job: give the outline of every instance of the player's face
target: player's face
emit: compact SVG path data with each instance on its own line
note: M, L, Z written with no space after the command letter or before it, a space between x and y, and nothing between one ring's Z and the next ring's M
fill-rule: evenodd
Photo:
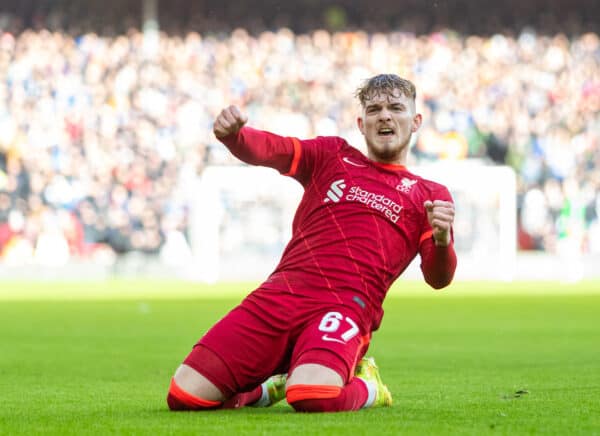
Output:
M411 136L419 127L421 123L421 115L415 113L415 102L396 89L392 94L382 93L373 95L365 101L362 114L357 120L359 129L365 138L369 156L373 160L389 163L404 163Z

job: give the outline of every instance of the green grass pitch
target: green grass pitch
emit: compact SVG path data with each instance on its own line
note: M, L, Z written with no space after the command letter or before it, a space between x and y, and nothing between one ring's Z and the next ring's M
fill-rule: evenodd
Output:
M392 408L333 414L297 414L285 403L272 408L175 414L167 410L165 398L170 376L200 335L239 301L252 285L245 284L208 286L173 282L115 281L102 283L3 283L0 287L0 435L61 434L287 435L490 434L600 434L600 284L594 281L572 286L555 283L457 283L441 293L412 282L398 282L385 303L386 314L381 329L374 334L369 354L375 356L395 400Z

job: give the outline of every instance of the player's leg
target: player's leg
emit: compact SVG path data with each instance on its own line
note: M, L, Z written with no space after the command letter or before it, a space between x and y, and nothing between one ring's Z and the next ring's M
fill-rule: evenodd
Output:
M368 366L361 359L360 372L355 378L354 373L357 362L363 355L368 345L369 337L360 335L357 325L353 320L354 315L342 309L338 311L329 312L306 327L298 339L292 360L286 394L287 400L295 410L305 412L324 412L347 411L378 405L391 405L391 396L379 378L377 367L373 364Z
M176 371L171 381L167 397L167 401L168 405L171 410L204 410L220 408L226 398L220 389L201 373L186 364L182 364Z
M355 377L347 383L342 382L342 376L327 366L307 363L298 365L294 370L288 382L286 393L287 402L297 411L304 412L328 412L357 410L363 407L368 399L368 391L366 385ZM312 356L318 357L322 350L314 350L315 354L309 352L306 356L307 360L312 360Z
M377 367L372 359L362 359L356 370L356 375L348 382L341 387L336 383L332 383L332 370L325 366L312 364L300 365L294 371L298 376L289 383L286 393L287 401L296 411L307 412L324 412L351 411L371 407L391 406L392 402L391 394L380 378Z
M250 391L237 393L227 399L223 394L220 389L201 374L186 364L182 364L177 370L172 380L167 399L168 404L171 410L196 410L224 408L237 408L246 406L257 407L269 407L284 399L285 395L286 376L281 374L272 376L264 382Z
M232 311L214 326L207 333L193 349L176 372L171 382L167 402L171 410L202 410L229 407L240 407L257 402L261 405L269 405L283 397L285 379L266 379L278 370L283 358L281 351L286 339L282 332L274 331L269 323L239 307Z

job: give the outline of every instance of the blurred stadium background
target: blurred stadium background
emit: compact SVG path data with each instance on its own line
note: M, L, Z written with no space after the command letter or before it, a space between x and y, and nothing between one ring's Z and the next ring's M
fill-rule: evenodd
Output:
M212 120L224 105L235 103L247 110L251 125L291 136L340 135L361 149L363 141L354 123L358 107L352 93L361 80L379 72L394 72L414 80L418 90L418 105L426 120L413 145L411 164L415 171L449 184L459 207L456 230L459 259L458 279L547 279L573 281L600 276L600 3L592 0L469 1L465 0L345 1L318 0L243 2L220 1L156 0L2 0L0 10L0 278L95 279L114 277L175 277L201 281L262 279L271 270L289 237L291 218L300 187L268 170L252 169L235 160L212 135ZM407 277L418 277L418 271L411 266Z

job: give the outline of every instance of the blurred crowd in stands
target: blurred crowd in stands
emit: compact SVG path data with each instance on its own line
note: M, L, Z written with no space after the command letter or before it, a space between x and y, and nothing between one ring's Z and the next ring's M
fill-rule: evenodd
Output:
M4 264L21 264L30 260L47 265L61 264L70 258L95 258L109 263L117 255L133 251L158 254L168 244L186 245L194 181L206 165L236 163L212 134L212 121L223 105L238 104L248 113L251 125L290 136L339 135L361 149L364 145L355 121L358 108L353 92L363 79L380 72L394 72L414 80L418 90L418 105L425 122L414 142L413 165L439 159L455 160L478 159L489 164L510 164L518 173L519 248L556 252L564 240L582 252L600 253L600 41L597 33L542 35L528 27L513 35L466 36L447 30L420 35L392 30L381 32L315 30L302 35L284 28L253 35L242 29L214 35L189 32L182 35L145 34L132 29L121 35L106 37L89 32L74 36L41 23L38 29L12 32L9 17L0 18L0 257Z

